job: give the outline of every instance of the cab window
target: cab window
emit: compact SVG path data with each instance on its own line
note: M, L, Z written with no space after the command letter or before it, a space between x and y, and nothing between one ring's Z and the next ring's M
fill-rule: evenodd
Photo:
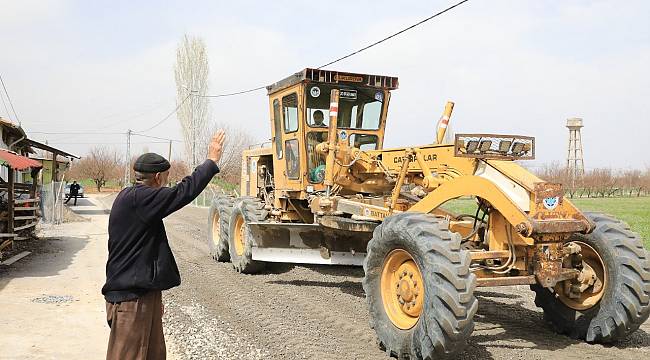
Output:
M282 120L281 116L280 103L278 99L273 100L274 133L274 137L276 149L276 154L279 159L281 159L283 155L282 144Z
M298 128L298 101L297 94L293 93L282 98L283 115L285 132L288 133L296 131Z
M310 127L328 127L330 95L332 89L339 89L338 127L351 129L374 130L379 130L382 114L385 91L378 89L339 87L321 84L314 84L307 87L305 96L307 97L307 122Z
M376 150L378 143L378 136L374 135L364 134L353 134L349 136L350 141L350 145L361 150Z
M290 179L299 179L299 155L298 140L296 139L286 140L285 144L287 177Z
M316 152L316 148L319 143L326 142L328 141L328 133L325 131L310 131L307 135L307 148L308 170L308 181L311 183L320 183L324 180L325 160L325 156Z

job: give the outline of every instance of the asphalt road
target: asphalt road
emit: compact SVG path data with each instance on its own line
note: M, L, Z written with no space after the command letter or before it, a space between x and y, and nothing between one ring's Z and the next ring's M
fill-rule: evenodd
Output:
M166 308L165 325L168 338L180 358L199 359L383 359L388 357L378 348L373 330L369 328L365 297L361 283L364 274L362 268L333 266L313 266L274 264L261 275L242 275L235 272L229 264L217 263L208 256L206 235L207 209L188 207L166 219L167 232L184 280L181 286L164 293ZM461 359L637 359L650 358L650 321L646 323L625 341L613 346L591 345L556 334L543 322L542 313L533 303L533 293L526 287L482 288L475 291L479 302L475 330Z

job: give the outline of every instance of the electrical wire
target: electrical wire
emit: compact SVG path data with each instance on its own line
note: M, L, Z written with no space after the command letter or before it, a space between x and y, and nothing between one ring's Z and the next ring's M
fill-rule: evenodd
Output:
M19 118L16 112L4 82L1 75L0 76L0 83L1 83L5 93L8 101L13 112L14 116L16 120L19 124L21 123Z
M461 5L470 0L463 0L420 21L405 28L382 39L355 51L320 66L316 69L321 69L353 56L384 42L407 31L412 29L437 17ZM238 95L252 92L266 88L266 85L235 92L210 95L193 95L198 97L215 98L226 97Z
M125 133L123 132L92 132L88 131L68 132L48 132L30 131L31 134L57 135L122 135Z
M1 92L0 90L0 100L2 103L5 110L5 112L9 120L11 120L11 115L7 107L7 105L4 99L4 92Z
M96 142L90 143L68 142L50 142L47 144L52 145L124 145L124 142ZM131 145L138 144L168 144L168 141L150 141L146 142L131 142Z
M318 67L317 69L323 68L338 62L362 52L366 50L382 43L392 38L416 27L437 17L461 5L470 0L463 0L439 12L420 21L386 37L382 39L353 52Z
M192 95L194 96L208 98L214 98L225 97L243 94L252 92L264 89L267 87L265 86L261 86L254 88L230 93L226 93L213 95Z
M146 138L150 138L154 139L170 141L177 142L182 142L184 141L180 140L166 138L154 136L142 134L135 132L131 132L131 135L144 137Z
M144 130L138 131L136 131L140 133L147 132L157 127L166 121L179 110L182 105L193 95L189 94L176 106L176 108L160 121L154 125Z

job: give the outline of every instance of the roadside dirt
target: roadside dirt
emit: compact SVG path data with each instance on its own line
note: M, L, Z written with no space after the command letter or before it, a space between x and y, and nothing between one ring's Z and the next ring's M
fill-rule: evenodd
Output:
M387 357L377 346L374 331L369 328L365 297L361 284L364 270L354 267L312 266L272 264L265 273L257 275L239 275L227 264L216 263L209 257L206 239L207 209L187 207L166 220L168 234L183 278L182 286L163 293L167 309L166 331L181 358L314 359L382 359ZM527 287L485 288L476 291L479 303L475 330L466 350L459 359L614 359L648 358L650 354L650 322L646 323L625 341L614 346L591 345L555 334L544 324L541 311L534 306L532 292Z

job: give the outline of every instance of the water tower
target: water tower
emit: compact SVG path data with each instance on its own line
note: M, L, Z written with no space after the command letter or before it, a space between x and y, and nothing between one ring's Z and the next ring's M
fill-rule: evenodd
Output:
M581 178L584 174L584 167L583 150L581 138L581 129L583 126L583 119L575 117L567 119L567 124L566 126L569 130L569 138L567 162L567 168L573 186L575 189L575 180Z

